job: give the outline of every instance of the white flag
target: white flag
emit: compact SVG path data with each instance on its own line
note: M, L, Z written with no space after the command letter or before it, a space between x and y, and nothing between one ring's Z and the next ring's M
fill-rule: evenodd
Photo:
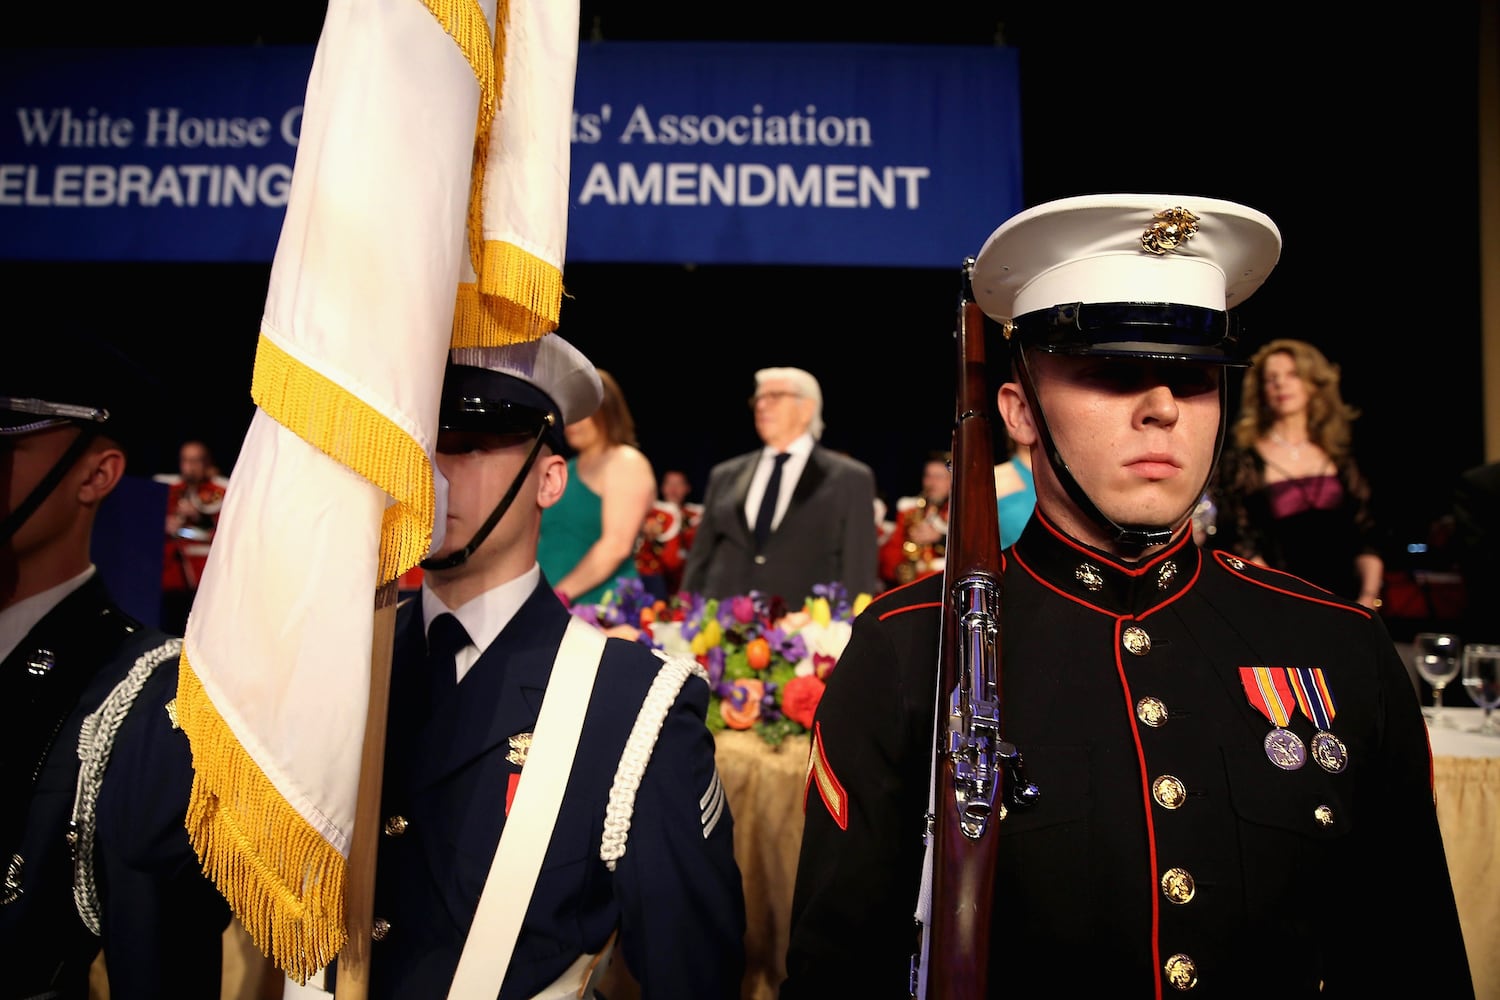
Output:
M496 21L495 1L331 0L312 66L287 212L273 264L252 381L255 414L234 467L207 565L186 631L176 709L192 745L195 773L187 826L203 864L259 947L298 983L329 962L345 944L345 871L355 813L370 682L376 590L419 562L429 549L440 503L432 459L441 384L450 344L494 345L536 339L556 328L561 299L571 107L578 44L576 3L505 2Z

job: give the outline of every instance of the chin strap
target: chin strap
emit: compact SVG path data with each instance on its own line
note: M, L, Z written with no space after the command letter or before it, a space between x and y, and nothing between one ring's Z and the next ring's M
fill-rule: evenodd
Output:
M1214 476L1227 427L1227 391L1224 377L1219 378L1220 418L1214 449L1215 460L1189 507L1167 527L1148 525L1121 525L1103 513L1078 483L1055 445L1030 372L1027 349L1018 348L1016 352L1020 380L1032 410L1045 455L1056 476L1070 497L1084 514L1107 531L1124 556L1133 557L1154 546L1167 544L1189 519Z
M100 431L95 427L90 425L81 425L79 435L55 464L21 503L0 524L0 542L8 541L51 493Z
M526 458L511 485L487 519L464 548L445 557L424 559L419 564L424 571L438 571L452 569L465 563L489 535L513 502L538 455L550 422L543 422L539 427Z

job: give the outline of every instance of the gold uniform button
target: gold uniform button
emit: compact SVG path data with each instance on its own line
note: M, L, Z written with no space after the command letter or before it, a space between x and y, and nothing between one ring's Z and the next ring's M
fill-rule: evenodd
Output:
M1154 697L1147 696L1142 698L1136 705L1136 714L1140 722L1152 728L1159 728L1167 723L1168 713L1165 703Z
M1327 805L1319 805L1314 811L1315 820L1322 826L1331 826L1334 821L1332 810Z
M766 557L761 554L755 555L753 560L756 565L765 565L767 561Z
M1151 640L1147 632L1142 628L1136 625L1130 625L1123 630L1122 642L1125 649L1133 655L1142 656L1146 655L1151 649Z
M1164 808L1171 810L1181 807L1186 802L1186 791L1185 784L1175 776L1169 775L1162 775L1154 779L1152 786L1152 794L1155 801Z
M384 940L391 931L391 924L386 920L382 918L378 918L373 921L371 935L376 942Z
M1197 983L1196 966L1193 960L1187 955L1179 953L1168 958L1164 966L1164 970L1168 981L1172 987L1180 991L1186 991L1195 987Z
M409 822L404 816L398 815L393 815L384 822L383 832L388 836L393 837L400 837L406 832L409 826Z
M1176 904L1184 904L1190 901L1195 894L1195 882L1191 874L1184 869L1174 867L1165 872L1161 878L1160 882L1163 893L1172 902Z

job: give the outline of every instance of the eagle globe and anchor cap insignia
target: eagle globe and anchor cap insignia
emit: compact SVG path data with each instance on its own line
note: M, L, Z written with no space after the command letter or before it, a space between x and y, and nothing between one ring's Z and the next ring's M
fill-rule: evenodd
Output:
M1199 217L1179 206L1156 213L1150 226L1143 232L1140 243L1143 250L1154 255L1163 255L1178 249L1198 233Z

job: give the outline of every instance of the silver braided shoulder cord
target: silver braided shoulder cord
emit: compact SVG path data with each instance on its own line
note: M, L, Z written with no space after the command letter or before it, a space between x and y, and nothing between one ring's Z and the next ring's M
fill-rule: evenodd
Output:
M98 896L93 863L96 804L117 732L152 672L161 664L180 657L182 639L172 639L138 657L131 669L93 713L86 717L81 728L78 747L80 765L69 839L73 853L74 875L73 891L76 908L85 924L95 936L101 933Z
M707 671L694 660L682 657L670 658L656 650L665 663L656 676L641 706L621 756L610 792L604 822L600 856L612 872L625 852L635 797L666 716L683 684L693 675L708 681Z

